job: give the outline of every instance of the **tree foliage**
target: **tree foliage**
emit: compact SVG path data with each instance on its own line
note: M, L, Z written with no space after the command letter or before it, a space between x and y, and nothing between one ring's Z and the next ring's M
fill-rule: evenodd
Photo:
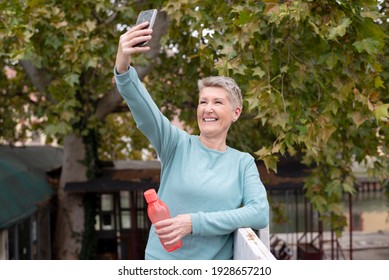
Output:
M369 172L383 180L388 177L388 97L387 54L383 53L387 45L387 26L377 8L377 1L219 1L217 6L211 1L170 1L165 4L165 8L172 20L172 27L166 41L168 57L164 58L162 67L167 67L168 62L177 66L176 71L165 75L158 73L153 82L165 103L172 101L178 107L182 104L194 105L196 100L194 77L216 74L220 74L234 77L245 93L246 118L253 116L255 120L246 121L233 129L231 142L239 145L242 141L257 144L256 156L263 161L268 169L276 171L280 157L299 157L304 164L314 168L305 183L306 194L323 219L340 233L346 222L342 212L341 201L344 193L354 193L355 178L352 173L353 162L365 163L369 158L374 160ZM184 107L180 117L190 123L195 120L188 110Z
M50 137L48 141L55 137L62 143L63 137L71 133L86 135L90 129L101 129L104 136L117 129L119 125L102 128L105 118L108 114L122 111L120 106L108 106L105 100L109 94L114 95L112 74L118 39L121 33L135 21L138 11L148 7L146 3L119 1L81 1L75 2L53 0L51 1L1 1L1 62L2 69L16 70L17 76L13 79L2 79L3 87L1 119L6 125L7 131L2 139L12 143L23 139L21 132L11 129L18 123L35 115L35 122L27 121L25 125L31 130L40 130ZM138 149L146 142L142 139ZM104 113L104 107L109 109ZM32 106L26 107L29 102Z
M377 1L294 0L280 1L212 1L206 0L128 1L89 0L76 2L56 0L12 0L0 2L0 55L1 79L0 110L1 140L11 142L25 139L27 131L42 131L49 136L49 141L56 137L62 144L64 137L74 134L84 138L92 132L99 134L100 159L113 159L140 156L139 150L149 145L138 132L116 92L112 79L113 66L119 35L134 22L139 10L158 7L170 16L170 28L162 41L160 53L152 42L154 53L137 57L135 62L141 77L167 115L179 114L181 120L196 133L194 112L197 102L197 79L204 76L220 74L234 77L245 94L244 113L239 123L233 126L228 140L230 145L251 152L264 162L269 171L275 170L281 157L296 157L314 170L305 183L306 194L324 219L340 232L345 223L340 206L342 193L354 193L355 180L350 169L354 161L364 162L372 158L371 175L388 178L388 93L389 79L387 23L377 8ZM154 36L159 38L162 34L157 24ZM381 9L387 7L386 1L382 1ZM17 76L9 78L10 72Z

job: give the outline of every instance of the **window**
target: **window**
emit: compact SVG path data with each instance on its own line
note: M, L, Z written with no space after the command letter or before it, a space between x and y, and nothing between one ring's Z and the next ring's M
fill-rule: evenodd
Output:
M96 221L95 228L98 231L102 230L105 231L115 230L115 206L114 195L112 194L101 194L100 199L100 209L97 209Z

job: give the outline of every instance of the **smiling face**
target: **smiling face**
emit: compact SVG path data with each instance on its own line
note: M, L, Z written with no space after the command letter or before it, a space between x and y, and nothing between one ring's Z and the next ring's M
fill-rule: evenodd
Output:
M208 138L215 138L226 139L228 130L232 122L236 121L240 115L241 111L240 107L234 108L225 89L218 87L205 87L200 91L199 98L199 102L197 110L197 120L201 135Z

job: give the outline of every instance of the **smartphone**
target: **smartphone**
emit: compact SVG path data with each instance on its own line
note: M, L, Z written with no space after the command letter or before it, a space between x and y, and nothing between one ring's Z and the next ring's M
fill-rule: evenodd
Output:
M136 25L140 25L139 24L147 21L150 24L145 28L149 28L152 29L154 25L155 20L157 15L157 9L151 9L149 10L141 11L138 16L138 18L136 22ZM147 41L144 41L133 46L136 47L145 46L147 43Z

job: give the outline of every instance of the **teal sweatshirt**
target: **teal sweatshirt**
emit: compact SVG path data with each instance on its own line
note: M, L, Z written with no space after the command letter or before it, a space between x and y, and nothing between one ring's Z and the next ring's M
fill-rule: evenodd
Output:
M158 194L161 200L167 204L173 217L182 214L190 214L192 221L192 234L186 236L182 239L183 245L180 249L170 252L166 252L155 233L154 227L151 228L146 249L146 259L160 259L183 260L198 259L202 260L213 259L231 259L233 254L233 231L241 227L250 227L254 229L264 228L268 225L269 207L265 189L260 179L257 167L252 156L229 147L226 151L222 152L207 148L200 141L198 136L192 135L172 125L170 121L163 115L139 79L134 68L130 67L128 71L118 75L115 68L115 78L118 89L128 105L139 129L145 134L157 152L161 162L161 176Z

